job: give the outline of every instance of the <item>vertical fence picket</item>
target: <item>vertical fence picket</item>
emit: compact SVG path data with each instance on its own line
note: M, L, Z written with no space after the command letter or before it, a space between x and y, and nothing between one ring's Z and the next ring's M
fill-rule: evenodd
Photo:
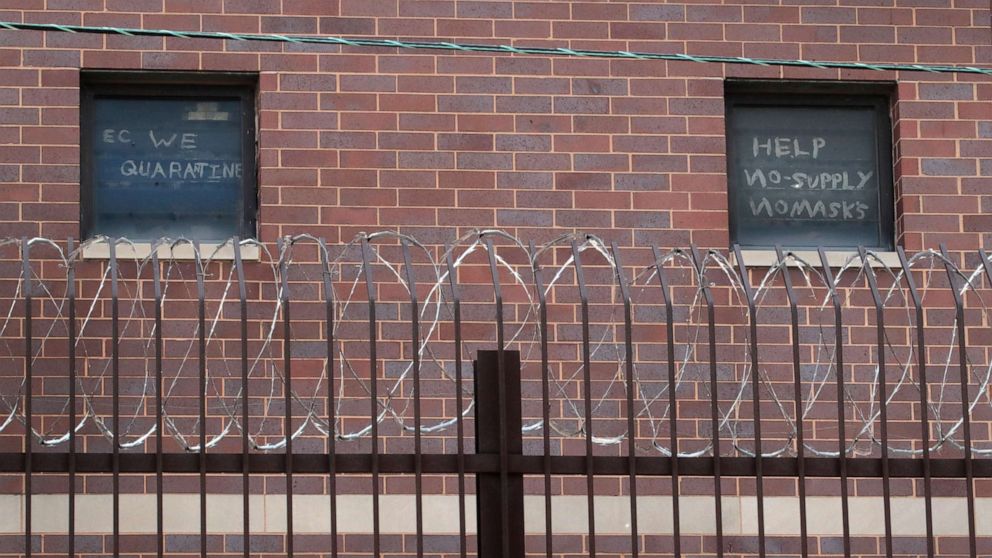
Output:
M625 375L627 426L628 433L627 455L631 536L631 557L637 558L639 554L639 540L637 502L636 418L635 414L634 395L635 385L634 378L633 321L631 297L621 261L619 250L615 242L611 246L616 276L620 288L624 309L624 343L625 359L624 363Z
M164 386L163 375L163 307L163 293L161 283L158 250L154 248L151 255L151 260L153 279L154 313L154 338L155 398L155 466L156 488L155 496L156 502L156 552L157 558L163 558L165 550L164 529L164 435L163 431L165 426L163 418L164 411L163 390Z
M68 502L67 519L67 558L74 558L76 547L76 492L77 444L76 424L77 420L76 405L77 401L76 388L77 377L76 358L76 300L74 239L70 236L67 240L66 300L67 308L67 356L68 396L69 408L68 413L69 437L68 460L67 464L68 472L67 498Z
M807 523L806 470L804 412L802 390L802 377L798 304L786 258L780 246L776 246L775 251L781 270L790 311L790 326L793 366L793 391L795 414L797 470L797 485L799 502L799 519L801 556L805 557L809 556L809 547Z
M506 372L503 301L502 291L497 264L497 259L491 237L486 236L485 241L488 257L491 278L494 290L496 319L497 353L498 368L497 373L501 376L498 385L499 424L501 429L505 428L508 420L506 409L507 398L504 378ZM509 465L508 446L506 436L500 436L499 450L500 474L500 492L501 522L503 526L508 526L510 522L509 502L508 498L509 490L509 478L508 473ZM503 558L510 558L510 537L508 528L502 531L502 550Z
M114 557L120 556L120 457L121 439L123 433L120 422L120 389L119 350L120 341L119 320L118 263L116 255L117 239L112 238L108 240L109 245L111 286L111 359L112 381L112 421L113 427L112 448L112 548Z
M944 261L948 282L953 298L955 306L955 331L957 339L960 379L962 421L966 500L969 544L970 556L977 557L977 550L973 461L970 399L969 394L969 376L966 337L966 330L964 304L962 293L964 286L959 290L955 280L950 258L945 245L941 244L939 250ZM983 263L983 268L988 269Z
M929 424L929 405L927 375L927 361L924 322L924 312L920 295L912 275L911 268L903 249L900 245L897 252L905 279L913 302L915 314L916 352L918 359L917 363L919 378L920 404L921 440L924 499L924 518L926 534L927 556L933 558L935 554L935 544L933 528L933 513Z
M401 243L406 279L410 297L411 315L411 334L412 354L414 422L414 461L416 554L418 558L423 558L424 552L423 487L423 461L422 438L420 343L419 304L415 276L411 261L408 241L402 237Z
M595 494L595 471L593 449L593 418L591 361L589 299L581 258L581 254L577 242L573 240L571 245L573 264L579 292L580 304L582 338L581 343L583 378L583 429L585 440L585 467L587 499L588 533L588 553L591 558L596 558Z
M881 439L881 458L883 506L886 553L887 558L892 558L894 550L892 547L893 543L891 503L890 461L887 408L887 399L888 395L886 374L884 301L878 288L877 281L866 251L864 247L859 247L859 255L875 306L876 328L877 337L876 342L878 369L878 395L880 419Z
M467 552L466 497L464 431L464 411L462 353L461 304L461 297L452 252L452 247L446 245L445 252L445 257L449 283L452 293L454 336L455 393L457 414L456 421L457 480L458 484L459 550L459 558L467 558Z
M204 281L205 275L199 242L194 242L193 246L197 293L198 369L199 430L198 467L199 472L200 552L201 558L206 558L208 553L207 504L207 472L206 453L207 411L206 406L207 384L207 357L206 324L205 289Z
M677 382L674 336L674 312L670 294L671 290L666 276L663 269L663 262L657 246L652 245L653 264L660 288L663 303L665 307L666 339L667 360L668 366L667 374L670 436L669 434L672 502L673 544L673 558L681 558L680 487L680 477L678 449L678 419L676 390Z
M704 274L704 262L701 257L696 246L692 244L691 253L697 276L707 308L708 348L711 418L711 439L713 459L714 505L717 553L718 558L724 558L724 535L722 507L722 477L720 441L720 417L719 408L717 348L715 317L715 304L711 290Z
M282 242L280 253L280 297L283 313L283 376L284 384L283 388L285 453L285 469L286 491L285 495L286 545L286 555L290 558L294 555L294 466L292 414L292 345L290 295L288 279L288 261L292 246L287 242Z
M969 510L972 516L969 520L969 543L974 554L977 554L977 536L976 529L971 526L975 521L973 516L974 512L974 496L969 498L970 502ZM980 258L985 276L992 287L992 264L985 249L980 249L978 254ZM966 463L966 475L969 473L967 461ZM974 476L973 467L970 471L970 475ZM971 479L966 479L970 486L972 483ZM966 447L970 449L970 439Z
M240 365L241 445L242 509L242 558L249 558L251 546L250 519L250 464L249 460L250 450L249 421L250 417L249 400L248 327L247 290L242 255L242 247L239 239L235 237L233 241L235 273L237 277L239 304L239 321L241 342Z
M24 312L23 327L24 355L24 415L25 419L24 456L24 551L25 558L31 558L33 551L33 481L32 477L34 473L33 444L33 362L34 354L32 325L33 303L32 271L30 261L30 240L26 237L21 239L22 275L21 286Z
M551 450L550 401L550 374L548 348L548 330L547 301L540 266L537 260L538 255L533 242L530 242L529 251L538 302L540 342L542 425L542 455L543 477L544 523L545 554L547 558L552 558L554 548L553 525Z
M319 238L318 243L321 260L325 308L327 393L328 431L328 482L329 504L330 538L330 553L332 558L338 558L337 467L337 456L336 411L334 369L335 339L334 335L335 321L335 311L333 287L329 253L324 238Z
M379 413L378 390L377 332L376 295L372 266L371 251L367 236L363 236L361 242L362 266L366 284L369 319L368 323L369 345L371 425L370 424L371 446L372 513L373 531L372 545L373 549L373 558L377 558L381 555L380 524L380 489L379 485L380 473L379 467L380 463L378 417Z
M845 558L851 558L850 511L848 481L848 455L846 433L846 414L844 400L846 389L844 374L843 316L841 299L831 269L827 252L820 246L818 252L821 265L821 272L828 288L830 301L834 311L834 321L835 339L834 346L835 378L837 389L836 407L838 438L838 471L840 482L842 527L842 545Z
M734 244L733 251L739 271L740 279L748 307L749 325L749 351L751 375L752 393L753 421L754 426L756 513L758 540L758 556L762 558L766 556L764 493L763 453L761 411L759 355L757 311L753 287L750 282L749 272L739 245Z

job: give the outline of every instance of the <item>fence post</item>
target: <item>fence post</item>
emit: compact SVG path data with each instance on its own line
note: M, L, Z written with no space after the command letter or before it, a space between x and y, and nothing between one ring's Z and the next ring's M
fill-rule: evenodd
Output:
M518 351L504 351L505 370L499 371L498 350L483 350L478 352L475 364L476 424L476 452L497 457L500 449L500 436L505 437L509 456L522 455L521 387L520 356ZM505 555L502 548L504 529L509 535L509 556L524 556L524 525L523 474L508 473L506 485L502 487L500 471L477 474L477 525L479 558L498 558ZM505 414L507 424L500 425L499 394L499 382L503 382L507 408ZM502 525L501 504L503 497L507 500L510 512L508 525Z

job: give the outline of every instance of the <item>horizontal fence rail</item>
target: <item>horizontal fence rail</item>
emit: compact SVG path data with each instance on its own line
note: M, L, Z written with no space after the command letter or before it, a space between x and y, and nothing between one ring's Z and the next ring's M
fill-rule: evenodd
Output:
M0 239L0 478L0 507L19 516L10 538L0 532L0 554L41 555L222 554L472 556L563 555L980 555L992 550L992 529L979 522L985 479L992 478L992 342L987 301L992 294L992 263L984 251L950 253L944 248L894 256L863 249L847 254L777 249L769 265L755 266L748 250L674 249L610 243L591 235L568 235L528 244L504 231L484 230L443 243L392 232L365 234L339 245L308 235L281 238L277 245L234 239L208 247L183 239L137 245L125 239L96 238L83 243L38 238ZM170 529L170 501L188 494L197 526ZM137 505L150 511L149 543L129 538L141 520L122 511ZM79 515L96 494L110 494L109 521ZM98 550L78 546L95 532L107 537ZM828 528L823 508L828 500L841 519ZM66 517L56 530L48 516L57 507ZM233 513L238 528L217 528ZM776 523L790 510L788 534Z

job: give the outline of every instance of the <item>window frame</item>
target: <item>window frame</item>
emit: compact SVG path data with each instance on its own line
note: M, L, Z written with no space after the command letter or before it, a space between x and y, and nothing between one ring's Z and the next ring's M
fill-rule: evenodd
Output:
M740 243L739 223L736 217L738 189L741 179L731 166L736 154L733 140L737 131L733 129L732 111L739 106L782 107L868 107L874 111L875 149L879 182L879 219L878 236L880 244L863 247L874 250L891 251L898 245L896 228L893 138L895 131L892 125L891 109L894 98L895 84L891 82L841 82L762 80L726 80L724 89L729 238L732 245ZM859 247L853 246L823 244L823 248L829 250L852 250ZM771 246L752 244L740 244L742 249L757 250L773 248Z
M162 99L183 99L238 98L241 104L242 145L241 150L243 168L239 213L241 217L238 228L230 235L242 238L256 238L258 229L259 196L256 101L258 86L258 75L254 73L169 72L140 71L85 71L80 73L80 225L80 236L84 239L94 238L94 180L92 131L95 124L94 105L97 97L116 97ZM132 239L140 242L150 239Z

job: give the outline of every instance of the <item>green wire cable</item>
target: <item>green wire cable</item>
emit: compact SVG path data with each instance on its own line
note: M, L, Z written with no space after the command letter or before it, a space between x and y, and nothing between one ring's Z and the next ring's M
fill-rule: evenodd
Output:
M580 49L477 44L459 44L441 41L405 41L377 38L347 38L331 36L296 36L197 31L154 30L146 29L71 25L48 23L0 22L0 29L102 34L109 35L167 37L184 38L276 42L298 44L315 44L377 48L391 48L530 55L676 61L703 63L738 64L769 66L809 67L823 69L848 69L882 71L903 71L958 74L975 74L992 76L992 67L945 65L853 62L845 61L814 61L798 59L779 59L694 55L683 53L660 53L590 50Z

